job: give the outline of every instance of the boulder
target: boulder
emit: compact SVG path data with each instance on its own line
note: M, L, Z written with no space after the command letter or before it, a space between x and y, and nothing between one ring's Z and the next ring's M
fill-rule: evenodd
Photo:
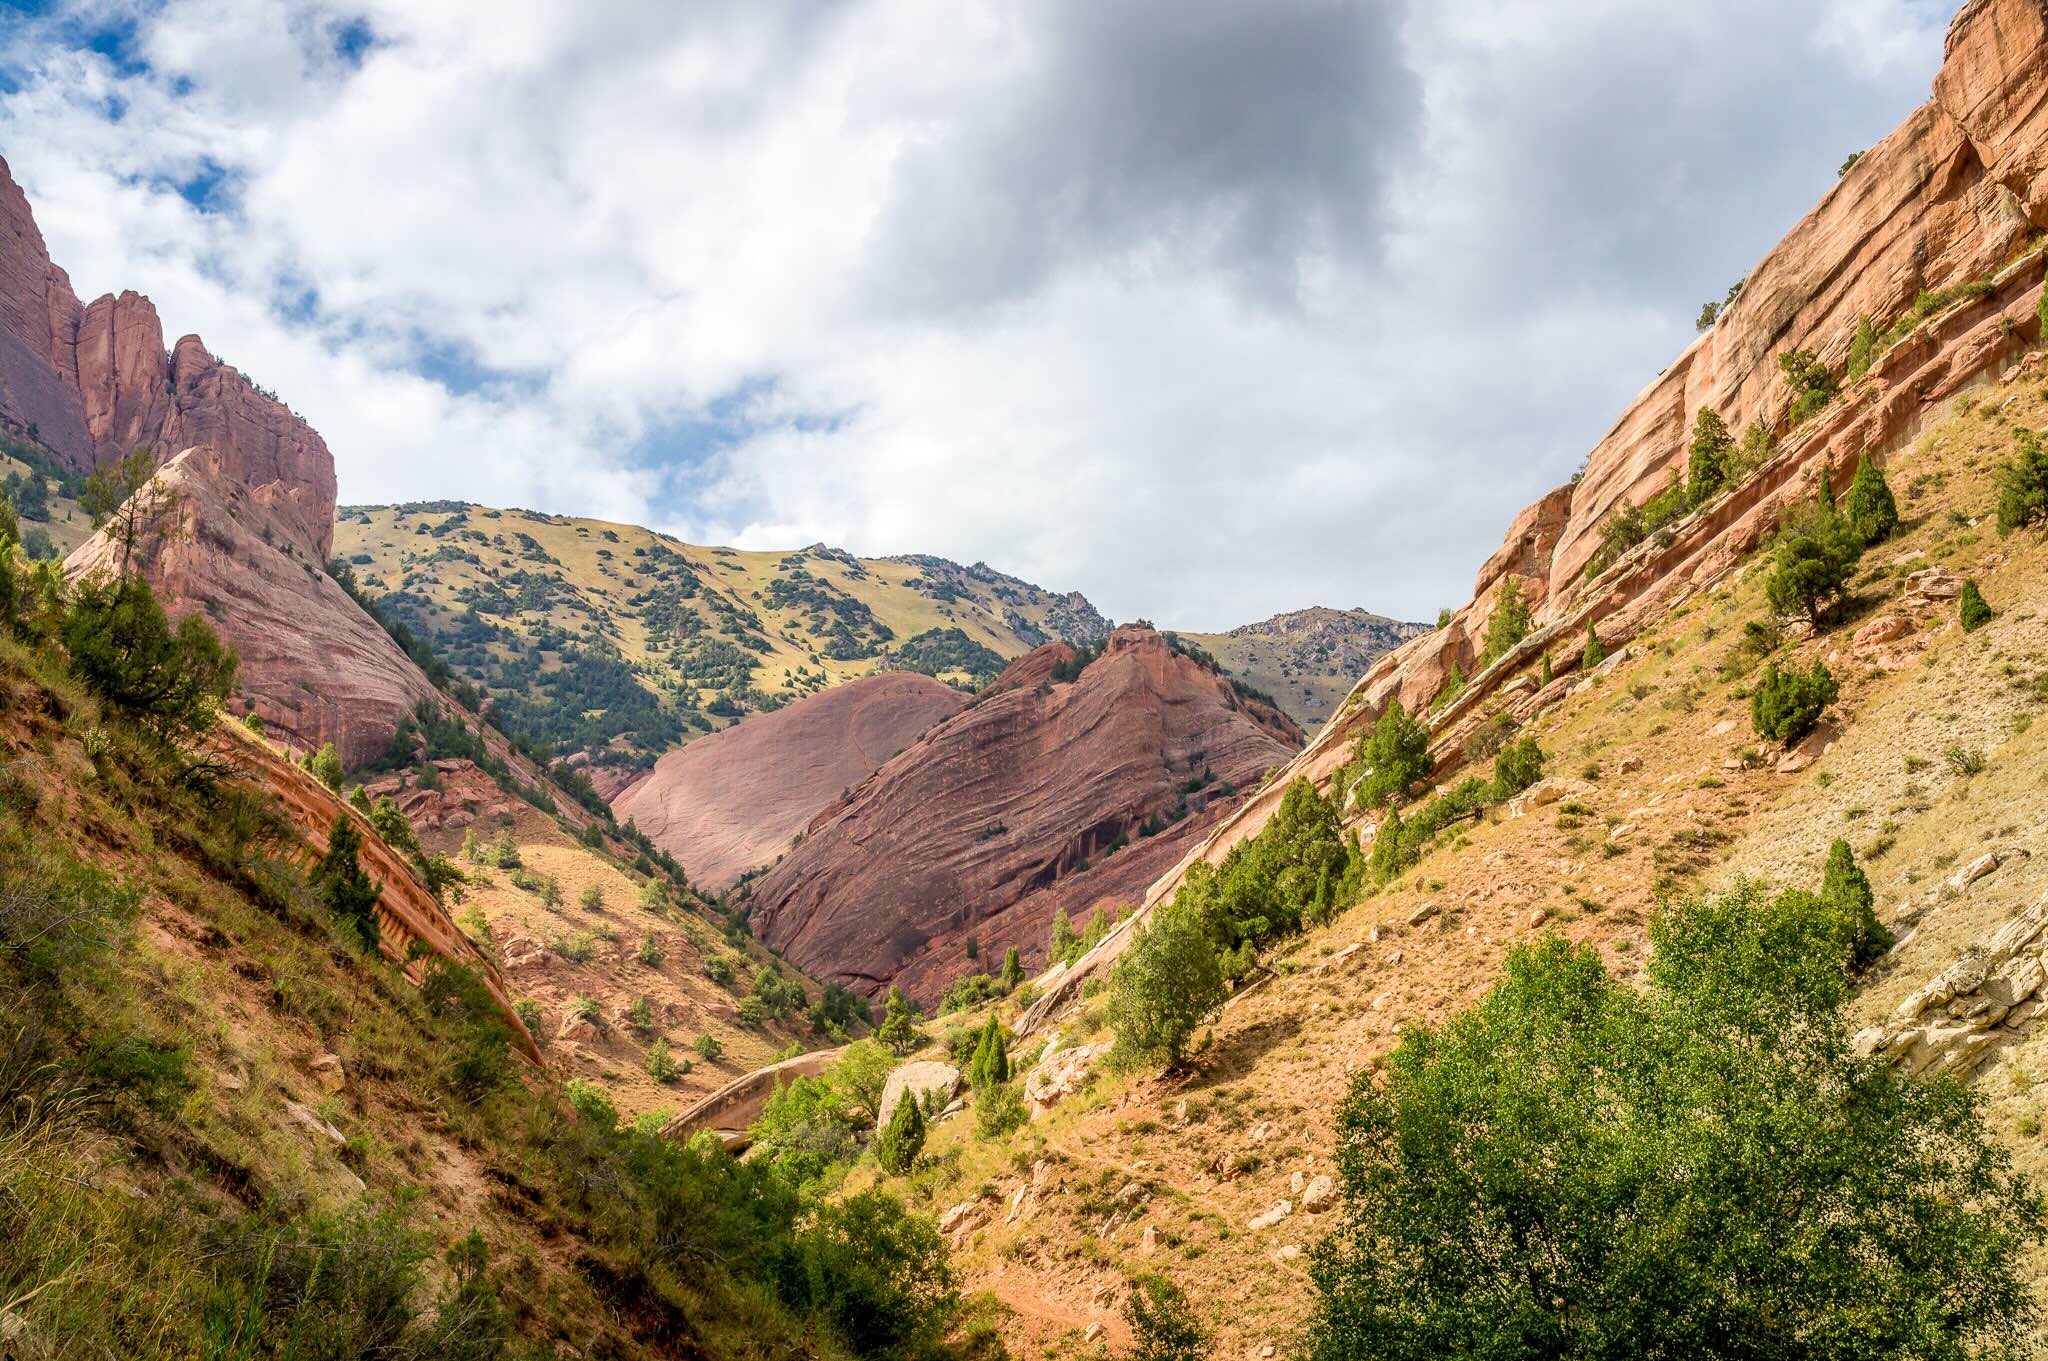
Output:
M877 1128L885 1127L897 1104L907 1093L922 1104L930 1093L940 1092L948 1102L961 1087L961 1075L959 1070L948 1064L931 1059L900 1065L888 1075L879 1104Z
M1337 1205L1339 1199L1336 1181L1328 1174L1319 1174L1309 1181L1300 1198L1300 1207L1305 1211L1312 1214L1324 1213Z
M1031 1070L1024 1083L1024 1094L1034 1119L1041 1116L1059 1102L1081 1090L1091 1078L1096 1064L1109 1047L1108 1042L1097 1042L1054 1052Z
M1294 1206L1290 1201L1281 1198L1266 1210L1252 1217L1248 1222L1247 1227L1254 1232L1261 1231L1274 1226L1293 1214Z

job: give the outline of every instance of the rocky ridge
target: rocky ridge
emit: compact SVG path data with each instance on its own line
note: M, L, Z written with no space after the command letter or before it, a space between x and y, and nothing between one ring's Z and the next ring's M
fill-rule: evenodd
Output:
M612 800L613 813L622 821L630 820L682 862L698 886L722 892L745 871L765 867L782 855L818 812L861 783L928 728L960 708L965 698L948 685L919 674L888 672L855 680L665 754L648 774Z
M1081 919L1099 904L1128 905L1262 773L1288 756L1301 739L1293 723L1142 626L1126 625L1072 680L1060 679L1077 658L1064 644L1050 644L1022 657L961 712L940 722L810 823L800 844L748 889L759 937L816 976L873 993L894 982L926 1004L975 964L966 954L970 938L989 969L1014 945L1027 962L1043 961L1051 917L1062 908Z

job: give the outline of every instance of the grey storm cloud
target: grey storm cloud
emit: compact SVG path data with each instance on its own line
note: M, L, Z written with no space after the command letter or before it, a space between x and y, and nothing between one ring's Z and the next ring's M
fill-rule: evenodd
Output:
M1218 269L1267 302L1293 298L1302 261L1309 256L1369 257L1376 253L1389 177L1409 147L1419 116L1419 85L1406 64L1398 35L1404 6L1308 0L1193 0L1167 5L1120 0L1066 0L1026 7L1012 37L1024 58L956 124L921 145L899 164L876 231L877 289L911 305L943 309L998 303L1035 290L1060 268L1106 256L1119 266Z

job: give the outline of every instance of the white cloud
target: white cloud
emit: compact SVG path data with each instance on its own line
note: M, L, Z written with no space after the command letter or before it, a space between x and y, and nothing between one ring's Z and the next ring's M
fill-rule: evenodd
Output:
M62 32L133 17L138 73L61 40L57 20L17 21L5 43L18 88L0 97L0 144L81 293L131 286L308 414L336 451L345 499L453 496L656 522L689 536L779 546L823 538L865 552L945 552L1087 592L1112 615L1215 628L1307 603L1361 604L1418 618L1461 596L1513 510L1567 475L1631 393L1688 339L1698 300L1720 293L1825 188L1840 154L1877 138L1926 94L1945 18L1909 3L1521 4L1473 0L1429 4L908 0L459 5L173 0L133 11L100 0ZM227 169L226 212L199 212L174 190L209 161ZM334 48L357 18L377 37L357 67ZM689 433L714 427L739 437L716 451Z

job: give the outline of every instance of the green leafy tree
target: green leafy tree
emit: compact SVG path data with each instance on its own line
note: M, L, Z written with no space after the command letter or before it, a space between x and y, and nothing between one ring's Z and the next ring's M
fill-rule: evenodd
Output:
M1866 455L1861 458L1845 499L1843 513L1862 544L1868 546L1891 536L1898 527L1899 517L1895 499L1881 468Z
M308 769L318 781L332 791L339 792L344 778L343 766L336 747L331 741L322 745L311 758Z
M2048 444L2039 433L2024 429L2015 433L2015 457L2001 465L1998 476L1997 525L2001 534L2048 520Z
M1703 405L1697 411L1689 452L1686 482L1690 500L1696 504L1709 498L1727 483L1736 446L1724 419L1712 408Z
M1384 883L1401 873L1409 863L1406 857L1405 827L1398 805L1390 808L1378 828L1374 838L1369 864L1370 872L1375 881Z
M1149 925L1140 929L1113 972L1108 1018L1115 1035L1110 1061L1122 1068L1178 1065L1196 1028L1227 995L1223 971L1211 940L1195 911L1177 898L1155 910Z
M1974 579L1965 579L1959 602L1959 621L1966 632L1975 630L1996 616L1984 599L1978 586Z
M687 1064L679 1061L673 1056L667 1038L657 1037L648 1047L644 1059L646 1071L656 1082L667 1083L673 1081L687 1070Z
M1029 1111L1015 1085L1006 1083L982 1089L976 1096L975 1114L977 1133L984 1138L999 1138L1019 1128L1028 1121Z
M1781 670L1775 662L1768 664L1751 697L1752 721L1758 735L1768 740L1788 743L1795 742L1812 730L1824 710L1839 697L1839 685L1822 661L1816 659L1810 672L1803 673L1790 669Z
M375 910L381 892L361 866L358 857L363 840L352 815L345 811L338 814L330 830L327 849L309 877L309 885L334 916L352 926L368 948L376 948L380 936Z
M1533 630L1533 616L1523 591L1521 577L1509 575L1504 582L1494 608L1489 617L1484 649L1476 664L1476 669L1483 669L1493 661L1504 655Z
M1817 629L1851 578L1863 546L1847 518L1829 507L1815 507L1795 517L1781 532L1772 552L1771 569L1765 583L1766 599L1780 615L1804 615Z
M722 1058L724 1050L722 1042L715 1035L704 1033L699 1035L693 1043L693 1048L699 1056L707 1062L715 1062Z
M1011 1075L1006 1040L1001 1022L992 1015L983 1027L969 1069L969 1081L974 1088L979 1089L1006 1083Z
M1123 1310L1132 1333L1132 1344L1127 1356L1130 1361L1203 1361L1211 1355L1212 1337L1183 1292L1163 1275L1149 1274L1137 1278L1125 1301Z
M1853 853L1847 841L1838 838L1832 844L1825 867L1820 897L1822 905L1848 926L1851 936L1851 964L1860 971L1881 956L1894 944L1895 936L1875 915L1873 889L1866 874L1855 862Z
M146 581L139 579L88 578L77 586L63 625L63 640L74 671L88 688L164 742L193 739L210 728L234 683L239 661L236 651L222 642L200 613L187 614L174 629Z
M1410 714L1397 698L1391 698L1369 734L1361 738L1356 757L1367 771L1355 800L1360 807L1376 807L1401 795L1417 781L1428 776L1433 764L1429 754L1429 734L1425 723Z
M1025 975L1018 947L1012 946L1006 952L999 976L999 981L1005 993L1013 991L1023 983Z
M1588 673L1606 660L1606 651L1599 638L1593 624L1589 621L1587 625L1581 661L1581 670Z
M1550 653L1547 649L1541 656L1539 679L1539 688L1548 686L1553 681L1553 666Z
M911 1093L905 1092L892 1109L889 1120L877 1137L874 1146L877 1160L886 1171L900 1175L909 1171L923 1147L927 1132L925 1121L918 1102Z
M1751 883L1717 902L1679 903L1656 918L1647 992L1609 977L1596 950L1556 938L1511 951L1504 979L1477 1006L1439 1029L1409 1029L1383 1072L1359 1077L1337 1116L1345 1214L1311 1261L1317 1302L1303 1353L1312 1360L1541 1357L1964 1358L2023 1354L2034 1307L2020 1264L2043 1236L2041 1205L1983 1124L1977 1096L1955 1080L1911 1080L1890 1063L1854 1056L1843 1022L1854 928L1808 893L1771 894Z
M917 1048L925 1039L916 1024L916 1015L908 999L899 987L892 985L886 997L883 1021L873 1034L876 1039L900 1055Z

